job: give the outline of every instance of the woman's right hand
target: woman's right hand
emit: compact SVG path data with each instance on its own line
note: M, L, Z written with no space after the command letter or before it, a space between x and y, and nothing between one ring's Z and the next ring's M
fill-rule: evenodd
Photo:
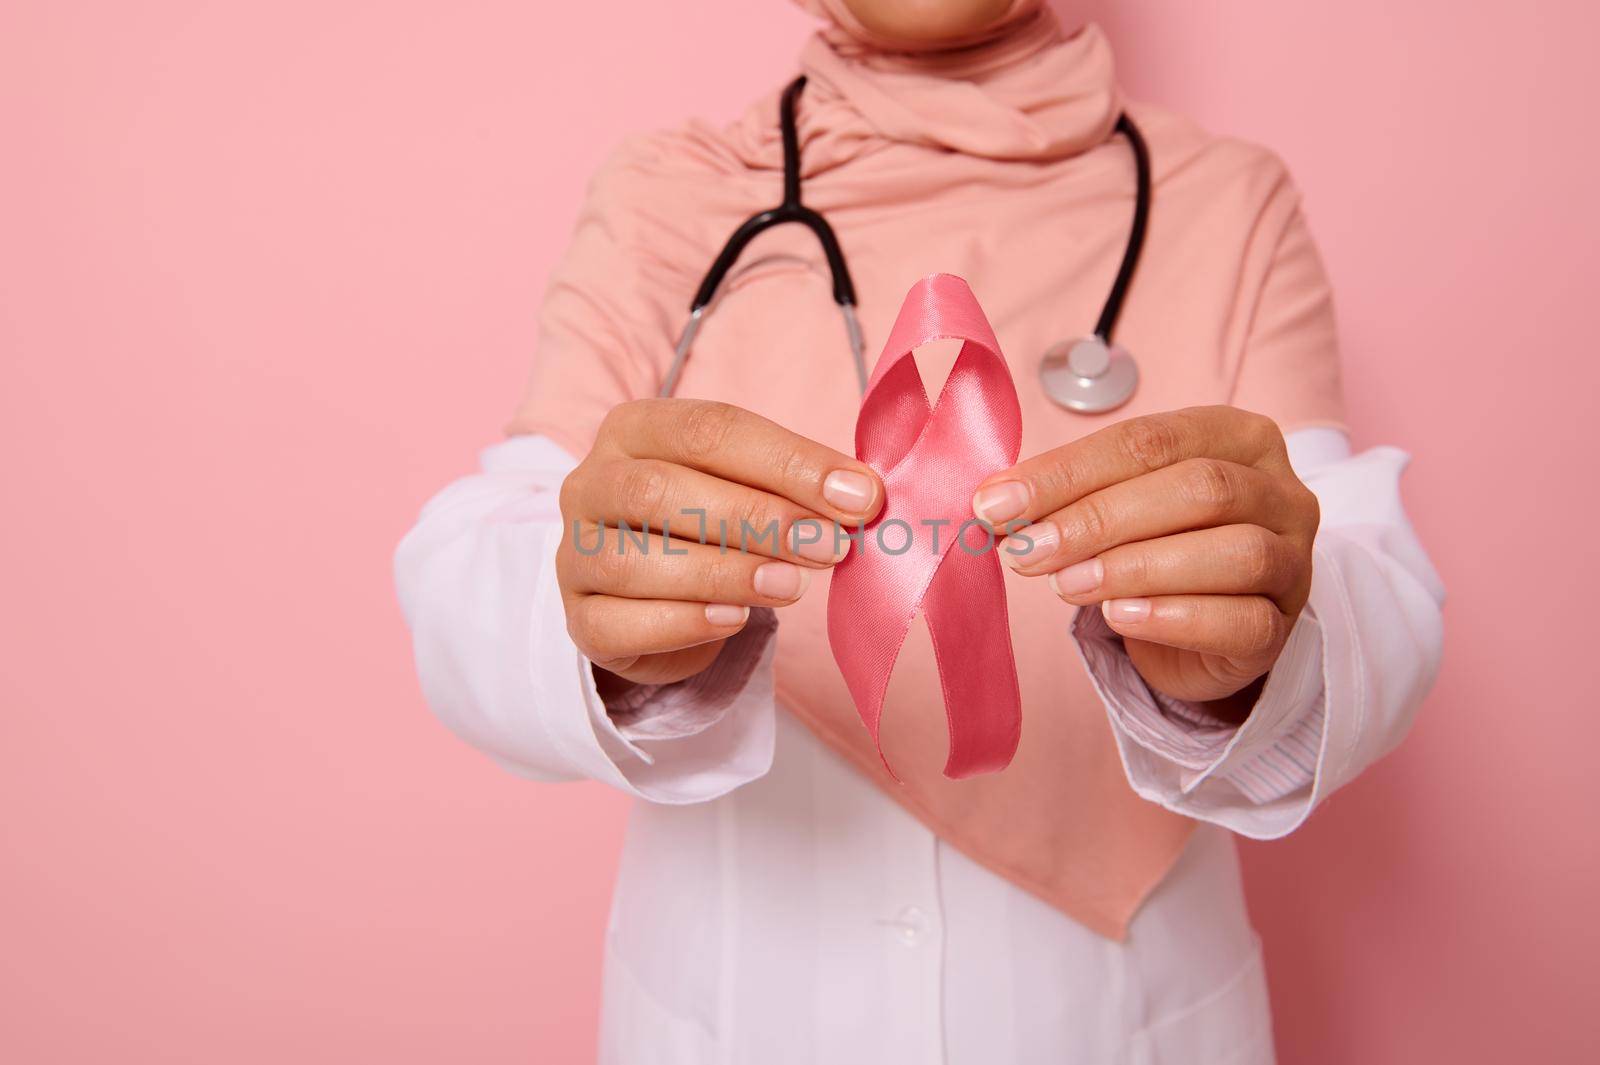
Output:
M600 668L631 682L661 684L689 677L710 665L725 640L743 628L751 606L783 607L800 599L812 573L843 558L850 541L835 535L835 526L858 526L876 515L885 498L882 483L868 466L743 409L722 403L682 399L649 399L620 404L607 415L591 452L563 483L560 498L564 532L557 556L557 572L571 636L581 652Z

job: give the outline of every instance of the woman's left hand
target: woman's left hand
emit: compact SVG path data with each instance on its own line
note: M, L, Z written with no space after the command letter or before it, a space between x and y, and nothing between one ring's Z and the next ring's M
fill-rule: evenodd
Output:
M1272 668L1309 594L1319 504L1291 469L1281 432L1269 418L1219 405L1130 418L986 479L974 496L974 514L1011 536L999 546L1001 560L1025 576L1047 576L1055 593L1073 605L1100 604L1109 626L1124 637L1131 660L1150 686L1174 698L1198 702L1222 700L1248 687Z

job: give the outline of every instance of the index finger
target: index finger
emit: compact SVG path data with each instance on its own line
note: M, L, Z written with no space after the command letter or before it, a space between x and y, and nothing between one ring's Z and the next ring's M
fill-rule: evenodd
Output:
M606 436L630 457L662 459L744 485L776 494L842 524L853 525L872 519L882 506L885 489L870 466L737 406L713 401L669 398L633 401L615 408L607 417Z
M1268 417L1225 406L1191 408L1133 418L1108 426L1069 444L1031 458L985 480L974 494L973 513L995 527L1008 522L1031 521L1067 506L1094 492L1192 458L1209 457L1247 466L1269 468L1280 461L1287 465L1280 432Z

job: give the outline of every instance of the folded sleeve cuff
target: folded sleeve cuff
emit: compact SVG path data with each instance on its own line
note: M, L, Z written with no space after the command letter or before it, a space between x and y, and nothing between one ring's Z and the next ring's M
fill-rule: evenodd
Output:
M519 436L484 451L481 472L459 480L432 499L396 551L395 573L402 609L412 630L418 673L426 700L443 723L511 771L541 781L592 778L654 803L690 803L712 799L768 772L774 750L775 706L772 689L773 619L753 616L737 645L705 678L644 693L615 720L596 690L593 668L570 639L554 564L564 526L558 506L559 485L575 461L551 440Z
M596 688L592 663L578 651L568 634L553 565L546 565L534 596L531 648L535 704L553 708L545 720L552 741L579 773L612 785L645 800L665 804L684 804L711 800L765 774L771 767L775 740L775 703L772 681L775 620L759 620L754 612L736 652L722 669L693 683L664 686L637 696L638 704L615 718ZM715 694L708 702L698 698L704 688Z
M606 710L621 739L633 743L637 741L683 739L701 734L723 719L747 687L777 629L776 613L771 608L753 607L743 629L727 640L710 666L693 676L667 685L635 685L605 699Z
M1275 808L1307 803L1317 771L1325 720L1321 628L1313 612L1303 611L1247 720L1237 727L1209 714L1203 706L1159 695L1144 683L1126 652L1122 638L1107 625L1098 609L1081 609L1073 625L1073 636L1106 710L1132 785L1139 794L1187 815L1220 822L1254 835L1240 824L1257 822Z

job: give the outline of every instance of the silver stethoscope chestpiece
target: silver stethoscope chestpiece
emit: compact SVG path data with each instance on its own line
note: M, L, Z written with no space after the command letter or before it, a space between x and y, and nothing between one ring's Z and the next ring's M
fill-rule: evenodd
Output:
M1061 407L1080 413L1093 414L1108 412L1128 401L1138 385L1138 370L1133 358L1119 346L1107 344L1096 335L1079 339L1059 342L1047 350L1040 365L1041 387L1046 396Z

